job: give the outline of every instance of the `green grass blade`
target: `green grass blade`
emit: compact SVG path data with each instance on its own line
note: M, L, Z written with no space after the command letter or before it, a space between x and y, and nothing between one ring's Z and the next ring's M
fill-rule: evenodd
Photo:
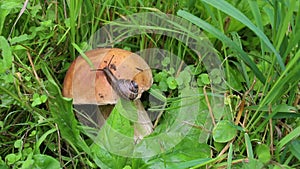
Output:
M236 19L245 25L255 33L267 46L275 55L278 63L280 67L282 70L282 72L285 68L284 64L280 55L276 50L270 41L264 33L251 22L249 18L247 18L244 14L227 2L223 0L201 0L204 2L220 10Z
M261 71L258 68L254 62L250 59L245 51L244 51L236 44L229 38L225 35L222 32L203 20L195 16L188 12L181 10L179 10L177 14L182 17L188 20L194 24L198 26L206 31L210 33L222 41L228 46L236 50L240 55L237 56L246 63L252 70L259 80L263 83L265 83L265 78Z
M35 149L36 153L40 153L40 145L44 142L48 135L49 135L57 131L57 129L55 128L53 128L51 129L46 132L41 136L39 137L35 145Z
M92 70L93 68L94 70L94 66L92 62L85 54L83 50L81 50L81 49L77 44L73 43L72 42L73 47L78 51L83 59L88 63Z
M294 47L298 46L297 48L299 49L299 45L298 44L300 41L300 13L298 12L297 12L297 16L296 14L294 21L295 20L294 26L292 23L291 27L292 25L292 31L291 33L289 42L287 48L285 49L285 53L283 55L284 61L293 49ZM298 11L300 11L300 5L298 5L298 7L297 11Z
M214 159L206 158L201 158L203 159L198 159L184 162L178 163L175 165L175 164L167 168L167 169L180 168L190 168L191 166L198 165L202 165L207 164L207 163L212 161Z
M283 72L275 83L274 85L263 100L260 105L263 106L277 99L280 99L281 94L282 94L288 91L287 90L283 88L285 88L287 84L292 83L297 84L300 79L300 67L299 63L300 57L300 51L298 51L292 60L291 59L289 63L287 66L286 70Z
M263 107L271 103L275 103L278 99L282 99L281 97L283 94L288 92L293 86L297 85L300 79L300 67L299 63L300 57L300 52L299 50L292 60L290 60L289 64L288 64L286 69L280 76L267 94L262 100L259 105L257 110L256 110L255 114L259 114L257 113L262 110ZM249 123L247 128L248 128L250 124L252 129L257 123L258 123L260 119L256 118L254 122L251 121L255 119L251 119Z
M8 95L13 99L18 102L18 105L19 103L21 107L28 110L33 111L32 107L27 103L23 103L25 102L23 101L19 98L17 94L14 93L10 90L1 85L0 86L0 93L2 93L2 92L7 94Z
M291 132L279 141L277 145L279 150L288 143L292 140L300 136L300 126L299 126L296 128Z
M246 133L244 134L246 146L247 152L248 159L249 158L253 159L254 158L252 146L251 141L248 134Z
M293 17L294 10L296 6L296 1L294 0L292 0L290 5L288 6L290 7L287 11L287 13L285 13L281 16L279 16L284 18L282 22L280 22L280 26L279 31L276 32L276 37L275 44L276 42L276 47L277 51L280 47L280 44L281 46L283 40L286 35L286 30L288 30L289 23L291 22L291 18ZM284 8L284 6L282 3L283 7L281 8Z
M289 149L294 156L299 160L300 160L300 141L295 139L296 140L291 141L291 144L289 145Z
M78 30L77 29L77 23L78 15L80 15L80 9L82 5L82 0L79 0L75 1L66 1L68 2L69 10L70 27L70 31L71 37L70 35L71 43L76 43L76 34ZM71 52L72 52L71 56L72 56L74 60L75 56L75 50L72 49Z
M254 17L258 28L262 31L263 31L263 23L260 10L259 11L259 6L257 1L253 0L249 0L248 2L250 6L250 8ZM260 39L261 43L262 52L261 53L263 54L265 50L265 45L262 40L263 39Z
M300 59L300 52L299 50L292 60L291 59L285 70L280 76L267 94L262 100L259 105L257 111L256 109L255 114L258 114L261 109L265 106L271 103L273 103L280 99L282 99L281 96L291 90L292 88L293 87L299 83L300 71L299 61ZM254 122L251 121L255 119L250 120L248 125L252 125L251 126L252 129L260 120L260 118L256 118ZM255 130L258 131L259 128ZM289 86L289 88L285 87ZM256 115L253 116L256 117Z
M232 164L233 152L233 145L231 142L230 145L228 155L227 165L227 169L231 169Z

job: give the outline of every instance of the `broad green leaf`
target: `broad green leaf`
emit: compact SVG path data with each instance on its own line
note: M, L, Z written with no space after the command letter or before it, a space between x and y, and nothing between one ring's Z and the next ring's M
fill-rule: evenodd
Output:
M58 160L50 156L41 154L37 154L33 156L34 162L32 168L33 169L61 169L60 164Z
M222 151L222 150L226 144L227 143L223 143L217 142L215 141L213 144L215 150L219 152Z
M172 77L168 77L167 80L168 87L172 90L176 89L177 87L177 83L174 77L170 76Z
M33 100L32 104L30 105L33 107L35 107L41 104L42 104L42 103L38 97L37 99Z
M3 163L5 162L1 163L0 164L0 168L3 169L9 169L9 167L5 164Z
M166 71L161 71L163 72L156 73L154 77L154 81L157 82L164 80L167 78L168 74Z
M159 86L160 90L166 92L168 89L168 85L166 81L166 79L163 80L159 82Z
M120 101L118 102L107 120L106 124L109 125L118 132L127 136L133 138L134 133L133 128L130 123L130 119L132 121L137 121L138 117L136 111L137 113L137 111L132 102L126 100L120 99Z
M118 156L113 154L109 152L105 149L98 145L100 144L94 143L96 144L92 144L90 148L91 150L91 156L94 161L99 167L104 169L117 168L121 168L126 164L127 158L127 157ZM119 139L118 141L120 141Z
M22 2L17 0L1 0L0 3L0 12L1 10L0 15L0 35L2 35L3 26L5 25L5 21L7 16L11 13L12 13L12 10L17 8L21 8Z
M223 121L218 122L216 126L214 127L213 132L213 139L217 142L224 143L229 141L233 139L237 134L237 130L233 123L229 121L225 120L221 120Z
M13 45L14 44L23 42L29 39L30 37L26 34L21 35L16 37L13 37L10 41L11 44Z
M268 146L265 144L260 144L256 146L256 153L258 157L259 161L261 161L263 163L268 163L271 159L270 149L269 146Z
M0 13L0 36L2 33L2 31L4 24L6 18L9 13L9 10L5 9L4 10L1 4L0 5L1 5L0 8L1 12Z
M212 69L212 70L209 74L209 76L213 84L220 84L222 81L222 72L218 69Z
M21 159L21 154L9 154L5 157L5 161L7 161L7 164L10 165L14 164L15 163Z
M40 96L40 99L42 103L45 103L47 100L47 96L43 94L43 95Z
M132 169L132 167L127 165L124 167L122 168L124 169Z
M34 163L33 157L33 153L32 152L28 155L27 156L27 157L25 161L23 161L21 169L22 168L23 169L27 169L32 167Z
M199 143L197 140L186 137L177 145L170 151L166 153L160 155L160 158L155 157L145 163L150 166L152 167L150 168L189 168L193 166L205 163L208 161L212 160L209 156L210 148L207 144L203 143Z
M192 78L190 77L192 77L191 74L190 74L188 69L183 70L185 71L180 72L179 76L176 78L176 83L177 81L178 86L184 86L182 85L188 86L191 81Z
M166 66L165 67L169 65L170 63L170 57L165 57L162 62L162 64L161 62L162 66Z
M51 114L52 115L60 130L62 137L68 141L70 145L72 145L76 151L79 146L83 151L84 149L85 153L90 154L90 150L87 145L86 143L80 135L80 133L77 126L78 124L73 111L73 108L71 99L64 98L61 94L60 88L58 86L52 77L50 73L46 64L42 64L44 65L41 67L43 72L48 80L47 83L46 87L48 91L50 96L49 95L48 101Z
M17 148L21 148L23 144L23 141L21 140L16 140L14 144L14 147Z
M198 86L202 86L210 84L210 80L208 74L204 73L203 73L199 75L197 79Z
M262 169L264 165L263 163L258 160L253 158L249 158L249 159L246 163L244 160L242 164L243 164L241 168L244 169Z
M3 58L1 63L3 67L0 68L0 73L4 72L5 71L7 70L5 69L10 69L12 65L13 56L12 53L11 49L8 42L7 41L3 36L0 36L0 52L2 49L2 54L1 54Z

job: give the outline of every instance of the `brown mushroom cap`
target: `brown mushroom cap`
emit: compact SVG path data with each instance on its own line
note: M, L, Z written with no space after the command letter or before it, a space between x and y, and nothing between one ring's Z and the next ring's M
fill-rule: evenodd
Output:
M63 90L63 95L69 98L73 98L73 104L95 104L99 105L116 104L119 97L113 89L107 80L105 75L103 71L93 71L87 62L79 55L71 65L65 76ZM152 76L151 70L148 64L138 55L128 51L120 49L114 48L100 48L93 50L88 51L84 54L86 54L93 64L95 69L102 69L107 66L111 59L111 64L114 65L110 69L117 79L127 79L134 80L138 84L139 88L139 94L138 98L140 98L142 92L148 90L151 86L153 81Z

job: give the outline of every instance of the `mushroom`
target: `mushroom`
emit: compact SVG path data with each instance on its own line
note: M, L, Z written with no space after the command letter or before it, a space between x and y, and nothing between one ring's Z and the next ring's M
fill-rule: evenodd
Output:
M140 100L141 94L150 88L153 82L151 70L148 64L138 55L128 51L116 48L101 48L88 51L85 54L91 62L94 67L91 67L85 59L81 56L77 57L75 61L71 65L65 76L63 88L63 96L73 99L73 105L99 105L101 112L104 116L104 119L101 119L97 122L99 126L103 125L103 120L108 117L113 105L115 105L120 98L134 102L138 111L138 120L133 127L135 131L134 136L136 141L141 139L151 133L153 126L151 121Z

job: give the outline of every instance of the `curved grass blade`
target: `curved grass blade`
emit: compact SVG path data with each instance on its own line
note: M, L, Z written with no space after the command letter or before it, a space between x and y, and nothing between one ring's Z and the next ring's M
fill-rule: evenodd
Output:
M78 51L83 59L88 63L91 68L91 69L95 69L95 68L92 62L85 54L80 48L77 44L73 43L72 42L73 47Z
M276 49L279 49L282 44L284 39L286 35L286 30L288 30L288 28L292 18L293 18L293 14L296 6L296 2L297 1L293 0L289 2L292 4L288 5L284 5L280 3L279 2L278 7L280 6L282 12L278 12L274 14L276 14L276 18L282 18L277 20L279 27L277 31L275 28L276 32L276 38L274 41L274 42L276 45ZM285 7L288 8L286 12L283 12ZM277 16L278 15L280 16Z
M275 55L278 63L282 71L286 70L285 69L285 67L281 57L279 53L278 52L264 33L251 22L249 18L247 18L244 14L227 2L223 0L201 0L204 2L218 9L231 16L245 25L255 33L266 45Z
M277 143L278 149L279 150L282 148L288 143L294 139L300 136L300 126L299 126L296 128L291 132L283 138Z
M255 19L257 27L261 30L263 30L263 23L260 10L259 11L259 6L257 1L253 1L251 0L249 1L248 1L250 8ZM263 54L265 50L265 45L262 40L263 39L260 39L261 43L261 47L262 51L261 53Z
M298 51L295 55L293 59L291 60L290 61L285 70L279 77L276 81L275 83L267 94L261 101L253 117L255 117L264 106L269 104L276 103L277 100L281 99L281 96L291 90L291 87L297 85L300 79L300 74L299 70L300 68L299 64L300 56L300 51ZM251 128L255 126L260 120L260 118L256 118L254 122L251 122L255 119L254 118L249 121L248 125L251 125ZM259 128L255 130L258 131Z
M261 71L258 68L254 62L250 59L245 51L244 51L236 44L229 38L225 35L219 30L214 27L203 20L195 16L188 12L181 10L179 10L177 14L182 17L188 20L194 24L198 26L206 31L210 33L225 43L225 44L234 49L239 53L238 57L246 63L252 70L259 80L263 83L265 83L265 78Z
M267 94L265 98L263 99L261 103L262 106L272 102L275 100L279 99L283 93L287 92L289 90L284 89L287 84L291 83L292 85L296 85L300 79L300 68L299 64L300 56L300 51L298 51L292 59L287 66L286 70L283 72Z

